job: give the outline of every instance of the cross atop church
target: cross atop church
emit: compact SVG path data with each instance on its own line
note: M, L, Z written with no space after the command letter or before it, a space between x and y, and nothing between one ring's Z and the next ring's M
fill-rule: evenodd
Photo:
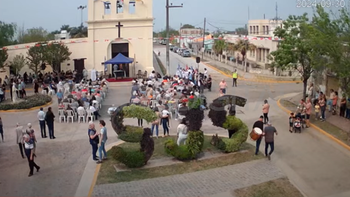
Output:
M120 28L124 26L119 22L118 21L118 25L115 26L118 27L118 38L121 38L121 31L120 30L122 29Z

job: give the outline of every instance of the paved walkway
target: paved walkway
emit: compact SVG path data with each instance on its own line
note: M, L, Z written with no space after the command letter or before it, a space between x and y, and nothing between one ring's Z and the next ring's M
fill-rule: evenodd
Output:
M220 193L224 191L232 190L247 187L251 185L258 184L283 177L283 174L277 167L267 160L259 160L208 170L184 174L138 181L126 182L114 184L97 185L94 190L93 196L208 196Z

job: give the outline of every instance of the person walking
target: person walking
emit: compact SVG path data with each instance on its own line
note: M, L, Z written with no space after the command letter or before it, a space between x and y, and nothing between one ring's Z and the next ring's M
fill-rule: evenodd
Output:
M253 128L251 129L257 128L261 129L262 132L264 129L263 116L260 116L258 120L253 124ZM256 141L256 148L255 155L258 155L259 151L259 146L260 148L261 141L263 137L262 134Z
M23 140L24 130L23 132L23 127L20 126L18 122L16 125L15 133L16 131L16 143L18 144L21 155L23 159L25 158L23 150L24 147L23 146L24 141Z
M45 119L46 114L45 113L43 110L43 109L41 106L40 111L39 110L37 117L38 117L41 133L41 137L43 138L47 138L46 130Z
M320 96L319 100L319 104L321 111L321 121L325 121L326 117L325 118L326 106L327 108L326 103L327 105L325 98L325 96L323 95L321 96Z
M49 133L50 140L51 139L55 139L56 137L54 135L54 120L55 116L52 111L52 109L53 108L49 107L45 117L45 120L48 127Z
M161 116L162 114L161 122L163 127L164 133L164 137L167 136L169 136L169 131L168 122L170 113L169 112L167 109L165 109L163 110Z
M177 141L177 145L180 146L180 145L183 141L185 145L186 143L186 142L188 130L186 118L183 118L180 124L178 125L177 130L177 134L178 138Z
M232 87L237 87L237 83L238 75L237 70L235 69L232 76L233 80L233 84Z
M3 143L4 141L3 128L3 123L1 117L0 118L0 133L2 141Z
M31 134L28 133L24 134L23 138L25 150L25 153L28 160L29 166L30 171L28 177L29 177L33 175L34 167L38 170L36 171L39 172L40 168L34 161L34 150L33 152L34 146L34 139L30 137L30 135Z
M269 160L271 160L271 154L273 153L274 149L274 134L278 135L276 128L272 126L271 122L268 122L266 127L264 128L263 133L263 134L265 138L265 156L268 157ZM268 148L270 145L270 150L268 153Z
M220 91L220 95L221 94L225 95L226 93L227 84L224 78L219 84Z
M155 107L154 111L155 111L157 118L156 120L152 122L151 130L152 134L153 137L153 133L155 127L156 130L156 136L158 139L159 131L159 125L161 116L159 111L158 107Z
M269 122L268 113L269 113L270 105L269 105L267 100L264 100L263 109L262 109L264 120L264 124L268 124L266 123Z
M95 125L93 121L90 121L89 124L88 134L89 138L90 145L92 146L92 153L93 159L94 161L98 161L98 157L96 155L98 148L99 140L99 136L97 132L96 133Z
M100 124L101 130L99 134L100 136L100 144L98 149L99 151L99 161L97 161L97 165L98 164L102 163L102 159L105 160L107 159L107 153L105 149L105 145L108 138L107 135L107 131L106 124L104 120L100 120ZM104 157L102 156L104 155ZM103 152L103 155L102 154Z

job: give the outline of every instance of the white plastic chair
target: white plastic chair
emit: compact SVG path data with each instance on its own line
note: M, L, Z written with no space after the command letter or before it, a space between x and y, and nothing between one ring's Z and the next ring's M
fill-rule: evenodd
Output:
M91 121L95 121L95 117L94 113L89 110L86 111L87 114L86 119L89 120L90 118Z
M80 124L82 119L85 124L86 120L86 111L78 111L78 121Z
M74 112L72 110L68 110L66 111L67 113L67 121L68 123L70 119L73 124L74 120Z
M66 117L63 110L59 110L58 112L60 113L58 113L59 119L60 124L61 123L63 119L64 122L68 121L66 119Z
M41 94L47 95L47 91L43 89L42 88Z
M52 96L56 94L54 90L49 86L48 87L49 90L48 95L51 95Z
M66 110L69 104L70 106L70 103L64 102L63 104L65 108Z

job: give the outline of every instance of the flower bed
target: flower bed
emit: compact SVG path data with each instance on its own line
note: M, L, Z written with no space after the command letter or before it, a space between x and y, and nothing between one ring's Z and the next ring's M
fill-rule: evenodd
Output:
M47 95L38 94L29 96L24 100L20 101L16 103L0 103L0 110L5 110L3 111L17 109L19 110L22 109L29 109L35 107L41 106L51 102L52 98L49 96Z

